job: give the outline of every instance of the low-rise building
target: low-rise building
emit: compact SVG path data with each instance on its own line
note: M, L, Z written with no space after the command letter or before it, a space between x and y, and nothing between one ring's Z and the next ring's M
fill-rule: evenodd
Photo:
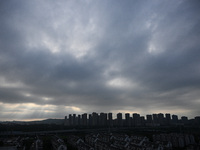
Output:
M67 150L67 147L62 139L57 136L53 135L55 136L52 136L51 142L54 150Z

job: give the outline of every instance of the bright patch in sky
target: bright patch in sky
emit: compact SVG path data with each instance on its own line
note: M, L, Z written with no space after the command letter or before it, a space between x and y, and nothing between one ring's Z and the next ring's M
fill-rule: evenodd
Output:
M115 88L123 88L121 89L125 88L130 89L128 88L133 88L137 85L134 84L130 81L128 79L122 78L118 77L120 78L115 78L108 81L107 84L109 86Z

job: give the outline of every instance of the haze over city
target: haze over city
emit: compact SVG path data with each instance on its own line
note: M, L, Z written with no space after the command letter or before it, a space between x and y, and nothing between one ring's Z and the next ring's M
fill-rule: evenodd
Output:
M13 120L39 120L47 118L63 118L69 114L77 114L97 112L128 113L138 113L142 115L157 113L168 113L193 118L200 115L200 36L200 1L196 0L179 0L175 1L169 0L159 1L161 0L141 1L137 0L119 1L112 0L106 1L94 0L72 1L73 0L45 1L35 0L29 1L17 0L19 1L5 0L0 0L0 121Z

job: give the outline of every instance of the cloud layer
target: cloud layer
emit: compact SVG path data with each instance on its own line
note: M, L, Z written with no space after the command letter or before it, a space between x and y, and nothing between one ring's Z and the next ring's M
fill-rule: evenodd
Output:
M184 0L174 1L128 1L124 2L120 1L93 1L89 0L81 1L41 1L37 0L31 1L18 1L2 0L0 4L0 111L0 120L36 119L53 117L62 118L69 113L100 112L137 112L143 114L158 112L168 112L191 117L199 115L200 95L200 41L200 22L199 11L200 4L198 0L188 1Z

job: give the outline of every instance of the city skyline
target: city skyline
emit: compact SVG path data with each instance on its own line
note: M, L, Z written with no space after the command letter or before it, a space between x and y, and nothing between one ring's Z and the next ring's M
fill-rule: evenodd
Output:
M47 118L62 118L64 114L77 114L97 112L111 112L116 115L118 112L127 113L132 113L136 112L143 115L162 112L186 116L193 118L200 115L200 49L200 32L199 28L200 22L200 2L196 0L189 1L185 0L166 0L162 1L158 0L142 1L137 0L119 1L98 1L89 0L75 1L72 0L46 1L35 0L31 1L17 0L19 1L0 0L0 47L0 121L21 120L39 120Z
M161 113L155 114L147 114L144 116L139 115L141 114L135 113L131 113L133 114L127 113L123 114L123 113L118 112L114 118L113 115L110 111L109 113L102 112L100 113L94 112L90 114L85 113L81 114L70 114L64 118L64 125L67 126L71 127L75 126L80 127L104 127L131 127L150 126L154 127L159 126L174 126L189 125L196 126L200 125L200 116L195 116L194 118L190 119L189 120L187 116L181 116L179 119L179 116L175 114L166 113L166 114Z
M166 115L172 119L173 114L174 115L178 117L177 119L181 119L181 117L187 117L189 119L194 119L196 117L200 117L200 115L196 116L191 117L193 118L189 118L189 117L184 115L180 115L180 116L176 114L166 113L161 113L163 112L148 114L142 115L142 114L134 112L132 113L127 113L129 112L125 113L119 112L115 114L114 114L111 112L93 112L91 113L77 113L79 114L74 113L66 115L67 116L72 115L76 115L76 116L85 114L87 115L87 119L90 117L88 116L94 113L95 113L99 116L103 113L103 114L107 114L107 119L109 118L109 114L113 115L112 116L112 119L116 119L117 118L117 114L122 114L122 119L126 119L126 114L132 115L136 115L135 114L140 116L141 117L145 117L143 118L147 119L147 116L150 115L151 115L153 119L154 115L162 114L164 117L165 119L166 117ZM131 117L133 116L128 116Z
M86 115L86 118L89 119L89 115L92 115L94 113L98 115L96 116L100 117L101 114L105 114L107 115L107 119L109 119L110 116L109 115L110 113L112 120L117 119L118 115L121 114L122 119L125 120L126 118L126 114L128 114L130 118L133 118L134 115L139 115L140 117L144 117L144 119L147 119L150 115L153 120L155 117L155 115L162 114L165 119L167 114L168 116L169 114L168 118L170 115L170 119L174 118L171 116L176 116L179 121L180 119L181 121L182 117L186 117L189 120L195 119L195 117L200 117L200 115L192 116L194 117L189 117L185 115L181 114L183 115L179 115L172 113L168 112L166 113L160 112L156 113L154 112L150 114L151 113L145 114L144 113L142 114L134 112L123 112L125 113L119 112L115 113L111 112L90 112L77 113L73 112L75 113L70 113L66 114L64 118L75 115L77 117L78 115L83 116L81 115ZM23 121L27 122L32 121L39 121L51 119L63 119L63 114L62 117L58 118L51 117L47 118L32 119L24 120L20 120L14 119L16 120L0 120L0 122L3 121L1 122L10 121L20 121L24 122Z

